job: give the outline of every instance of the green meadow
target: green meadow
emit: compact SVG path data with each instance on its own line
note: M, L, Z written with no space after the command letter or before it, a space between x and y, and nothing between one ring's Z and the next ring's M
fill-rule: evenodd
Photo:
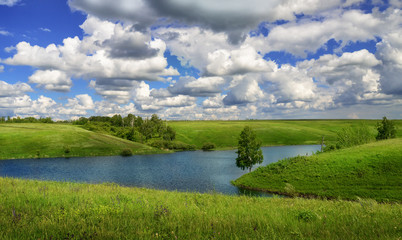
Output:
M244 175L233 182L234 185L249 188L290 195L315 196L329 198L340 198L354 200L361 198L369 198L384 202L402 202L402 137L397 139L385 140L339 150L321 153L311 156L301 156L283 160L257 169L250 173Z
M75 157L120 155L124 149L129 149L135 154L167 153L165 151L156 149L143 144L126 140L105 134L89 131L75 125L65 124L25 123L1 123L0 128L0 159L38 158L51 157ZM257 133L257 137L262 141L263 146L320 144L323 136L326 144L336 141L336 132L345 127L365 124L369 126L374 137L376 132L375 125L380 120L250 120L248 121L170 121L166 123L176 131L176 140L195 146L200 150L204 143L210 142L215 144L217 150L228 149L233 149L237 147L238 137L244 126L248 125ZM402 120L394 120L396 127L402 130ZM397 137L402 137L402 131L397 131Z
M263 146L286 145L300 145L321 144L322 137L324 136L324 141L327 143L336 141L337 132L343 128L351 126L358 126L365 123L372 131L374 137L376 133L375 125L381 120L250 120L246 121L169 121L167 124L176 130L176 139L180 141L195 145L200 149L204 143L209 142L214 143L218 149L237 148L238 137L244 126L248 125L257 133L257 137L262 141ZM402 120L394 120L395 124L398 129L402 129ZM398 137L402 137L402 131L397 131Z
M380 204L373 200L360 199L356 202L337 200L324 200L293 198L264 198L241 196L228 196L217 194L208 194L171 192L146 189L121 187L114 184L101 184L97 185L62 182L54 182L0 178L0 239L400 239L402 232L401 220L402 208L400 204Z
M120 155L124 149L130 149L135 154L159 153L160 151L148 146L108 135L88 131L76 126L65 124L22 123L2 123L0 126L0 159L40 158L57 157L97 156L114 155Z
M0 177L0 239L402 239L402 146L401 119L394 122L398 130L397 139L374 142L360 146L283 160L258 169L235 180L234 185L288 195L294 198L281 197L265 198L246 196L231 196L214 193L204 194L188 192L173 192L139 188L130 188L111 183L97 184L28 180ZM164 151L108 135L92 132L70 124L0 124L0 159L118 155L128 148L135 154L159 153ZM240 131L247 125L254 129L264 146L279 145L320 144L323 135L326 143L336 142L336 132L345 127L366 124L376 134L375 125L380 120L326 120L254 121L170 121L166 124L176 129L176 140L201 147L206 142L212 142L220 149L236 148Z

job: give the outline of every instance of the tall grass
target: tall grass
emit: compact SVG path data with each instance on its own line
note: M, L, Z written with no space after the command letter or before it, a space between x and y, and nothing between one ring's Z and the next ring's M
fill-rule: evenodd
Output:
M375 137L373 133L373 129L371 129L365 124L363 124L359 126L349 127L342 128L338 133L337 131L337 138L336 147L339 148L346 148L359 145L365 144L371 142L375 140Z
M43 181L0 178L0 239L397 239L401 237L401 219L402 207L398 204L379 204L372 200L361 200L357 202L296 199L282 198L261 198L242 196L228 196L217 194L184 193L122 187L112 184L90 185L92 184L47 182Z

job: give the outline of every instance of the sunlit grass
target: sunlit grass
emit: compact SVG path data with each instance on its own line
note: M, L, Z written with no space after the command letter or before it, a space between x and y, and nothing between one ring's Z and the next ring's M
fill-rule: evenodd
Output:
M124 149L129 149L135 154L159 153L165 152L142 144L129 141L108 135L87 131L77 126L65 124L42 124L38 123L28 124L15 124L1 123L0 128L0 159L59 157L97 156L120 155ZM232 149L237 147L238 138L241 131L246 125L251 126L256 132L258 138L262 141L263 146L286 145L320 144L323 135L327 144L336 141L336 132L347 126L357 126L363 123L367 124L371 130L374 137L376 133L375 124L380 120L257 120L248 121L169 121L167 124L176 130L176 140L189 144L195 144L199 150L207 142L214 143L217 149ZM402 120L394 120L397 128L402 130ZM402 137L402 131L397 131L397 137Z
M257 137L262 141L263 146L284 145L300 145L321 144L323 135L326 143L328 143L336 141L337 131L349 126L358 126L365 123L371 130L374 138L376 133L375 124L381 120L251 120L249 121L172 121L167 123L176 130L176 138L180 141L195 145L200 149L204 143L209 142L214 143L217 147L217 149L236 148L241 130L247 125L257 132ZM402 125L402 120L395 120L396 125L401 131L398 131L398 137L402 137Z
M121 187L114 184L106 184L96 185L76 183L66 183L0 178L0 239L159 239L312 239L398 239L401 235L401 204L379 204L373 200L361 200L357 202L296 199L282 198L260 198L241 196L228 196L217 194L184 193Z
M354 200L358 197L375 199L379 201L402 201L402 138L386 140L350 148L330 152L322 153L308 157L297 157L277 162L264 167L260 167L253 172L242 176L234 182L235 185L258 189L262 189L278 193L323 196L333 198L339 197Z
M76 126L64 124L21 123L11 124L3 124L0 124L0 159L36 158L59 157L97 156L120 155L124 149L129 149L135 154L156 153L160 151L151 147L138 143L133 142L108 135L101 134L85 130Z

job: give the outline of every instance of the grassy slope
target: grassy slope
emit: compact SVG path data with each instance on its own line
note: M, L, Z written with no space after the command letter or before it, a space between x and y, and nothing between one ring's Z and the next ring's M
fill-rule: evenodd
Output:
M325 142L336 141L336 132L345 127L365 123L373 130L373 136L376 134L375 125L380 120L262 120L254 121L174 121L167 123L176 130L176 136L177 140L196 145L199 149L206 142L214 142L218 149L231 148L236 148L239 135L244 126L248 125L256 131L258 137L262 142L264 146L281 145L293 145L316 144L320 144L322 136L325 136ZM402 137L402 120L395 120L396 126L400 129L398 137Z
M131 149L135 154L150 153L154 153L156 150L148 146L107 135L91 132L75 126L62 124L42 124L38 123L28 124L22 124L0 124L0 159L33 158L37 156L37 151L39 151L41 157L59 157L90 156L113 155L119 155L123 149ZM64 150L67 146L71 151L67 155Z
M291 192L291 187L286 189L286 183L291 184L298 193L309 195L308 194L329 197L339 197L347 199L356 199L356 196L367 198L372 198L381 201L402 201L402 138L376 142L347 149L336 151L323 153L309 157L298 157L281 161L267 166L256 169L254 172L244 175L233 182L235 185L281 193Z
M379 204L371 200L362 200L358 202L313 200L281 198L259 198L228 196L213 194L183 193L121 187L111 184L94 185L86 184L0 178L0 239L153 239L157 238L166 239L399 239L402 233L401 226L402 205L398 204Z
M38 150L41 157L85 156L118 155L123 148L131 148L134 154L155 153L159 151L147 146L113 137L87 131L75 126L60 124L36 124L0 124L0 159L23 158L29 158L36 157ZM244 126L249 125L256 131L264 146L281 145L320 144L322 135L327 143L336 140L336 131L346 126L357 125L364 122L371 126L375 135L374 127L378 120L367 121L363 120L266 120L256 121L174 121L167 123L177 131L177 140L190 144L194 144L200 149L205 142L215 143L218 149L225 149L236 148L239 135ZM402 120L395 121L398 128L402 130ZM65 146L72 150L68 155L64 153ZM398 131L398 137L402 137L402 131Z

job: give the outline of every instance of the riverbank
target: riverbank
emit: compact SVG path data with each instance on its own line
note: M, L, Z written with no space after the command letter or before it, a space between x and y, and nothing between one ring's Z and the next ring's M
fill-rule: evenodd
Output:
M243 196L228 196L216 194L183 193L121 187L114 184L102 184L98 185L62 182L54 182L5 178L0 178L0 239L121 239L125 238L152 239L156 238L169 239L334 239L398 239L401 235L401 216L402 206L398 204L379 204L372 200L361 200L354 202L336 200L326 201L309 199L269 198L254 198Z
M244 175L233 182L235 186L281 194L296 196L306 196L324 198L339 198L353 200L360 198L369 198L384 202L402 202L402 188L401 184L402 168L402 139L385 140L359 146L319 154L307 157L303 156L282 160L264 167L259 168L252 172Z
M165 151L156 149L146 145L107 135L93 132L68 124L21 123L2 123L0 126L0 159L44 158L67 157L105 156L117 155L121 155L124 149L128 149L134 154L147 154L164 153Z

